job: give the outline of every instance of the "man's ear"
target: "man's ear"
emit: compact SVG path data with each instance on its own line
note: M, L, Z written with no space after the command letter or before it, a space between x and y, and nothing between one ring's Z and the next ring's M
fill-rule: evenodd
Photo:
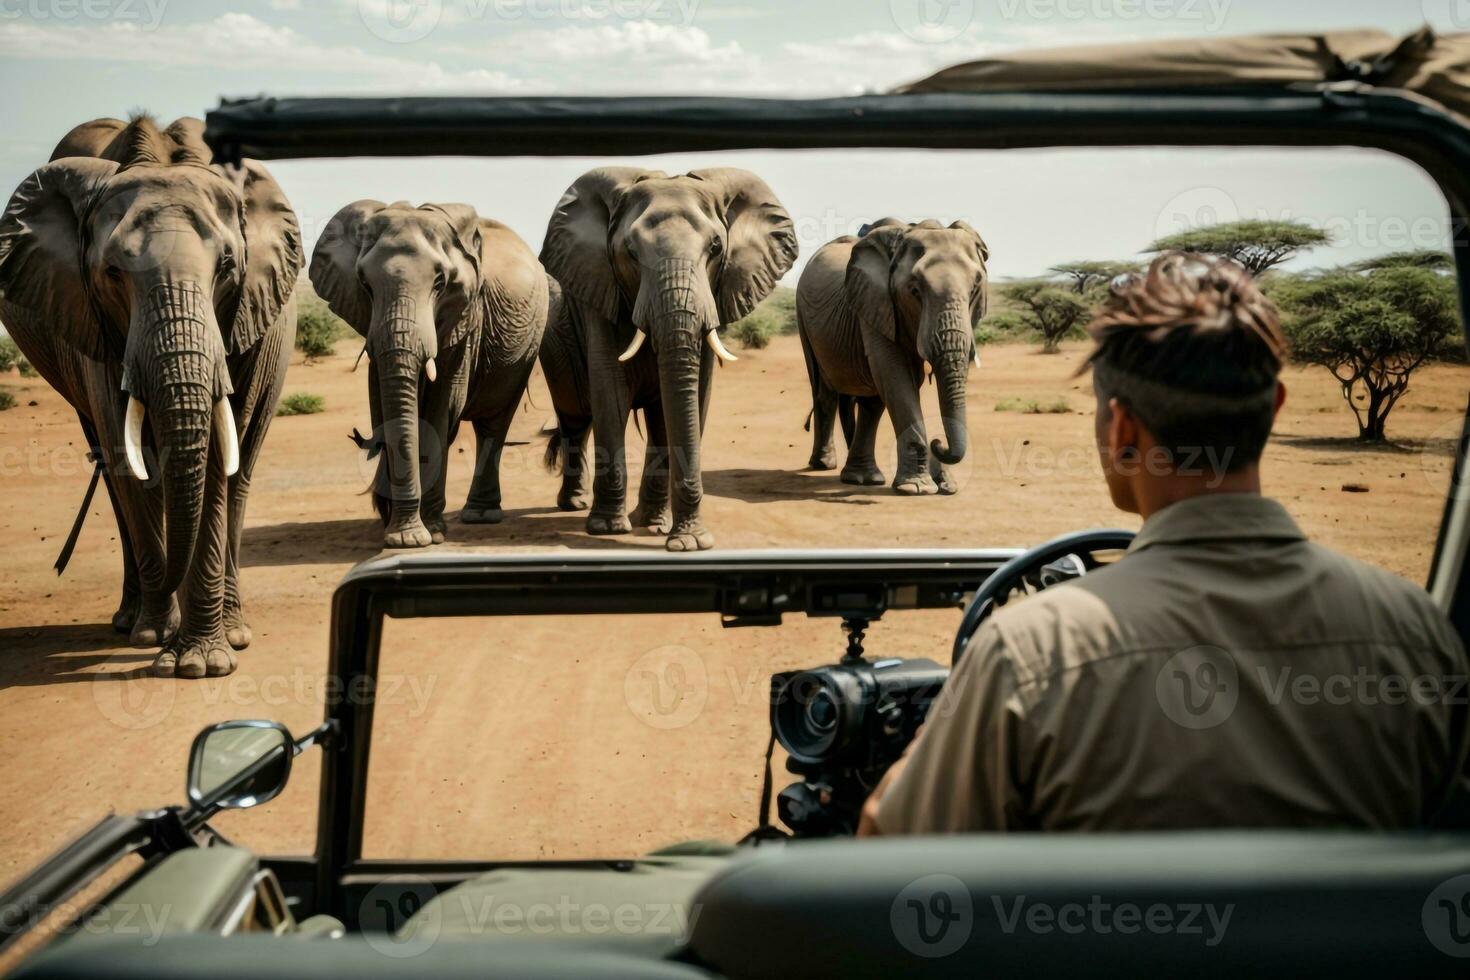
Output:
M1278 380L1276 387L1274 410L1273 411L1273 422L1286 402L1287 394L1287 389L1284 383Z
M1127 407L1116 398L1110 398L1109 403L1109 447L1110 456L1115 459L1129 458L1129 454L1135 454L1139 449L1141 429L1136 418Z

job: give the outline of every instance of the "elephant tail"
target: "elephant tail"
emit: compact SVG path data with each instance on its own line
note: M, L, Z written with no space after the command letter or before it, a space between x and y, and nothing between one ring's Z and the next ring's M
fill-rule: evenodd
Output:
M548 472L559 475L562 469L561 449L563 440L561 427L558 425L547 432L549 438L543 457L543 463Z
M820 398L821 383L820 370L810 343L806 335L798 304L795 315L797 330L809 379L812 397L812 408L809 412L804 425L804 431L810 431L817 404Z

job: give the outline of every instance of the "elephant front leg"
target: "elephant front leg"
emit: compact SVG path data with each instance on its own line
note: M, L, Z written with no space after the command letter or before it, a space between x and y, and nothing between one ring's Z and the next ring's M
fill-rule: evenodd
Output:
M164 589L165 561L162 488L157 481L147 486L134 477L126 465L122 429L126 400L118 394L120 385L109 375L87 378L88 396L97 407L96 441L102 448L104 475L119 527L119 538L134 572L125 576L123 603L114 617L114 626L126 626L130 644L139 648L156 647L169 640L180 624L180 610L174 595ZM130 608L127 584L129 578L137 584L136 606ZM149 454L148 463L157 469L156 455Z
M218 452L211 452L205 483L205 496L195 548L183 586L183 617L178 631L168 642L153 663L153 673L161 677L197 678L228 675L236 669L237 659L225 631L225 567L228 549L227 509L228 481L224 476Z
M669 490L670 462L668 441L661 403L645 409L644 415L648 439L637 506L631 518L632 526L646 528L656 534L668 534L672 526Z
M593 453L593 504L586 521L586 530L593 535L631 534L631 524L626 514L627 477L625 451L626 430L631 404L631 397L624 366L617 361L616 352L608 349L607 338L611 331L604 328L588 328L589 379L593 413L594 446Z
M938 492L938 485L929 472L929 444L919 396L918 385L908 365L897 356L887 357L885 351L870 352L870 365L880 390L882 401L892 419L897 445L897 469L892 486L899 495L931 495Z

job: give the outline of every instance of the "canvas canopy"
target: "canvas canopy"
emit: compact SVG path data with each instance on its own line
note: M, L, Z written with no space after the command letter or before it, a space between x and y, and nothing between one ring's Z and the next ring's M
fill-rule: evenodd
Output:
M1470 117L1470 32L1439 36L1427 27L1401 40L1381 31L1348 31L1317 34L1279 34L1223 38L1192 38L1159 42L1027 50L956 65L894 90L899 94L935 93L1068 92L1198 88L1235 89L1356 82L1380 88L1399 89L1432 101L1461 117Z

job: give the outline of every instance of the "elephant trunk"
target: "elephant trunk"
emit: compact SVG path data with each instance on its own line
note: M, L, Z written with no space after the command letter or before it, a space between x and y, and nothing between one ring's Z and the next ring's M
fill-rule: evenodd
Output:
M421 380L436 381L433 351L425 349L424 336L434 337L432 327L426 329L411 312L421 305L400 297L388 300L370 336L369 346L378 383L377 398L382 420L383 464L387 472L387 513L383 515L389 527L402 528L419 525L422 490L420 468L420 414L419 405Z
M671 462L670 486L675 517L697 514L702 497L700 447L702 427L701 410L701 375L706 347L714 347L707 335L718 327L718 314L705 272L698 264L682 259L666 259L646 278L634 311L634 323L649 323L656 351L661 397Z
M164 590L171 593L179 587L192 561L202 522L211 447L221 455L217 464L222 475L231 475L239 462L234 423L227 397L231 389L219 329L212 306L195 285L186 283L157 285L148 292L144 312L130 330L123 384L130 400L125 428L125 450L134 474L146 479L141 445L144 417L152 424L163 488L166 529Z
M941 324L936 333L930 360L936 377L946 446L937 439L931 442L931 453L944 465L956 465L964 459L968 446L966 411L967 376L971 362L973 339L970 335L968 310L955 305L946 308L941 315Z

